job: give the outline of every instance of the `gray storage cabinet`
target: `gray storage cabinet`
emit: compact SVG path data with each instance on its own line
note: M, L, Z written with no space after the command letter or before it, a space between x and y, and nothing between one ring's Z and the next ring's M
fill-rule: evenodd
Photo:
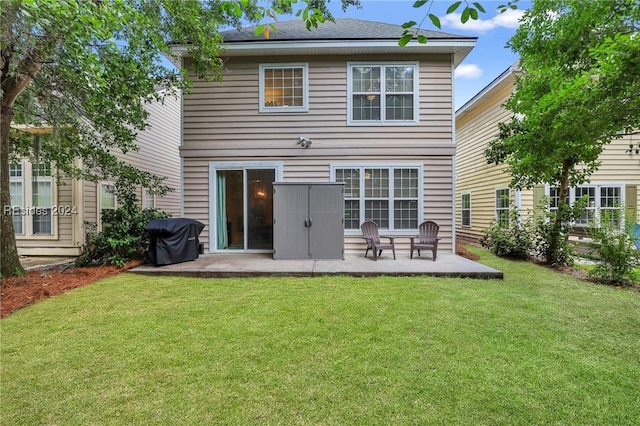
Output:
M274 259L344 259L344 183L273 183L274 195L273 200L274 210Z

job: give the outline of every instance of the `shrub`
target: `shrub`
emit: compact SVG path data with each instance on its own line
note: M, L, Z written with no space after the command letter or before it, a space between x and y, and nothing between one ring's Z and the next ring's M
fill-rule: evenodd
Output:
M84 224L87 230L87 243L82 253L76 260L77 266L84 266L100 264L110 264L122 266L129 260L143 258L149 246L149 238L143 227L152 219L170 217L167 213L153 209L143 209L137 206L126 206L117 209L104 211L102 218L102 231L95 233L95 224Z
M563 265L570 266L574 264L574 256L573 247L568 240L569 233L572 231L573 227L569 222L562 222L559 229L555 229L555 213L547 211L546 215L536 218L535 223L533 249L534 254L548 264L558 266ZM557 246L554 248L551 243L551 236L553 232L558 232Z
M510 211L510 220L508 225L498 223L494 221L491 226L483 231L483 236L480 240L481 245L489 250L498 256L519 259L527 259L531 252L533 245L532 230L532 226L529 220L522 222L518 211L515 208Z
M590 272L590 276L597 281L605 283L626 284L632 282L637 278L634 269L640 265L640 251L636 248L630 225L623 230L614 222L605 218L599 226L590 226L587 231L592 240L591 247L592 252L598 260L596 265Z

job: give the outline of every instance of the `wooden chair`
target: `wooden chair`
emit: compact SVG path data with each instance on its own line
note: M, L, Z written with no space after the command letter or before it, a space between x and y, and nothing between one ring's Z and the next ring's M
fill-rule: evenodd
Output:
M377 259L381 254L384 249L391 249L393 252L394 261L396 259L394 241L394 237L383 237L390 239L389 243L383 243L381 242L378 230L378 225L373 221L366 221L362 223L361 228L363 234L363 238L366 240L367 246L365 256L366 258L370 248L373 252L373 259L377 261Z
M411 253L410 257L412 260L414 250L417 250L419 257L420 255L420 250L431 250L433 261L435 261L437 256L437 249L439 238L437 237L439 229L439 225L432 221L425 221L419 225L419 235L415 237L411 237Z

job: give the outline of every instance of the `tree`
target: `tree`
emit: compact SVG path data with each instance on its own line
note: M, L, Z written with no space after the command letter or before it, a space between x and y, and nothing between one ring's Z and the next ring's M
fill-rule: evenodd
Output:
M556 263L562 222L567 220L570 209L566 202L569 187L586 182L599 165L598 159L605 145L640 126L640 4L635 0L607 1L536 0L530 10L525 11L520 26L508 44L520 57L521 74L516 81L516 89L504 106L514 114L509 122L501 124L499 138L492 142L485 153L489 162L506 163L512 176L511 186L519 189L528 188L544 183L559 187L560 214L556 215L550 234L550 255L546 262Z
M219 57L222 41L219 30L228 26L239 26L242 21L257 22L268 16L276 20L278 15L297 12L307 23L307 28L317 27L319 23L332 18L327 6L328 0L273 0L264 7L256 0L5 0L2 4L0 19L0 82L2 94L0 129L0 206L11 206L8 167L12 159L24 157L50 165L58 174L95 181L115 177L119 194L123 199L131 196L130 189L137 185L153 188L159 193L166 190L157 176L137 170L117 158L113 152L135 150L135 134L146 127L145 101L159 100L189 86L188 76L184 70L174 70L163 65L161 55L169 53L172 44L185 46L191 58L191 67L199 77L219 79L222 64ZM4 210L0 218L0 275L5 276L21 272L11 217ZM10 129L13 123L53 127L53 133L36 141ZM475 19L483 7L478 3L469 4L466 0L462 20ZM360 6L360 0L340 0L343 7ZM258 26L258 32L269 37L269 24ZM421 7L434 1L416 1L413 7ZM404 24L408 32L418 25ZM427 42L414 34L408 37ZM453 1L454 10L462 3ZM81 160L81 166L76 166L75 159ZM404 35L402 43L409 42ZM161 95L158 89L166 89Z

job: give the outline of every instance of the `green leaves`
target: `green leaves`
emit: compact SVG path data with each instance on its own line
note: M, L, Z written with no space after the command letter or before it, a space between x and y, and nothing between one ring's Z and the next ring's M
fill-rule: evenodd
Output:
M434 26L438 28L441 28L441 24L440 20L437 16L433 14L429 14L428 16Z
M461 4L462 2L460 1L456 1L449 6L446 12L448 14L455 12Z
M412 40L413 36L413 34L408 33L404 33L399 40L398 43L399 46L405 46Z

